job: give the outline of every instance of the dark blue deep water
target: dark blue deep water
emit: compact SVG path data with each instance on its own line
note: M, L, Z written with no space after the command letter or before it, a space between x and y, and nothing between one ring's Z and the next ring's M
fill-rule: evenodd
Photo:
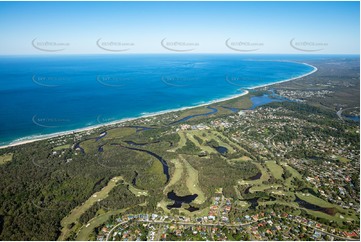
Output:
M0 146L19 140L106 123L121 119L141 116L146 114L197 105L219 99L225 98L242 93L244 89L292 78L311 72L313 67L299 63L266 60L251 59L237 55L97 55L55 56L24 56L0 57Z

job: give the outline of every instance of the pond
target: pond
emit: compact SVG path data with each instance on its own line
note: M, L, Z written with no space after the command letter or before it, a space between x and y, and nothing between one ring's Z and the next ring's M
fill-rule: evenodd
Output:
M259 172L257 174L253 176L248 178L247 180L257 180L261 178L262 174L263 173Z
M171 205L167 205L168 210L169 209L176 208L181 208L182 204L185 203L189 204L190 203L195 200L198 196L198 194L189 195L183 196L177 196L173 189L172 191L167 194L168 199L175 201L173 202L175 203ZM192 206L188 206L190 207L186 209L191 212L198 210L198 209L200 209Z
M107 132L106 131L102 133L97 137L96 137L95 141L97 142L98 141L107 135Z
M315 211L317 211L325 213L332 216L336 214L336 209L334 208L326 208L318 206L314 204L309 203L301 199L296 195L296 197L295 202L299 204L301 207Z
M345 118L356 122L360 122L360 116L355 116L347 115L343 115L344 118L345 116Z
M139 146L143 146L149 144L147 143L137 143L133 141L123 141L129 145Z
M190 212L198 211L200 209L196 207L190 205L188 208L184 208Z
M265 94L261 96L253 96L249 99L252 101L252 107L249 109L252 110L258 107L259 106L274 102L279 102L288 101L288 99L280 97L272 96L269 95L269 94Z
M190 115L185 117L181 119L170 123L170 125L186 121L192 118L200 116L207 116L218 112L219 111L215 108L207 106L207 108L213 110L207 113L199 114Z
M139 143L132 141L123 141L129 145L138 146L142 146L150 144L158 143L161 141L157 141L146 143L148 142Z
M249 203L250 203L251 206L248 208L252 209L256 209L256 208L258 205L258 197L255 197L255 198L242 200L245 201Z
M220 146L213 146L213 148L217 150L221 155L223 155L227 154L228 150L226 147Z
M246 188L244 192L244 194L249 194L250 192L250 190L252 186L250 186Z
M80 150L82 154L86 154L85 153L84 149L80 146L80 142L79 142L75 144L74 149L74 150L79 149Z
M135 186L136 186L136 181L138 174L135 170L134 172L135 174L132 180L132 185Z

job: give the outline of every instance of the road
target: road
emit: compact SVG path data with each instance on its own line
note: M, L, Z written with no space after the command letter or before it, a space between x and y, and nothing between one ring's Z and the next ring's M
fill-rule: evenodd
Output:
M264 218L259 219L256 221L252 221L247 223L239 224L227 224L221 223L219 222L214 224L204 223L184 222L165 221L159 220L135 220L135 222L147 223L158 224L164 224L162 225L169 224L173 224L191 226L199 226L212 227L216 226L235 227L240 227L250 225L254 223L257 223L263 220L270 219L272 218L270 217L266 217ZM359 241L359 239L356 239L348 238L336 235L333 234L315 227L307 225L308 224L299 223L307 227L314 229L314 230L330 236L332 236L338 240L349 241ZM107 242L109 237L115 228L129 221L125 221L118 224L110 230L109 234L107 235L106 240Z
M119 223L111 229L106 237L106 241L108 241L108 240L114 229L115 229L121 225L122 225L128 222L129 221L124 221Z
M239 227L249 225L266 219L270 219L270 217L266 217L256 221L252 221L248 223L240 224L226 224L218 222L219 223L203 223L185 222L178 222L170 221L152 220L136 220L136 222L146 223L161 224L175 224L180 225L195 226L199 226L212 227L216 226L235 227Z
M352 108L348 108L344 109L340 108L339 111L336 112L337 115L343 122L344 120L342 116L342 112L346 110L353 109L357 109L360 107L350 107Z
M175 224L180 225L195 226L199 226L212 227L216 226L235 227L239 227L248 225L267 219L271 218L270 217L266 217L256 221L252 221L248 223L231 225L232 224L224 224L220 223L214 224L194 223L190 222L175 222L171 221L153 220L135 220L135 222L148 223L165 225L166 224ZM109 232L106 237L105 241L109 241L109 238L115 229L121 225L125 224L126 223L130 221L123 221L114 226ZM159 232L161 228L160 228L157 234L157 239L159 239L161 234Z
M342 113L343 109L341 108L340 107L339 111L336 112L336 113L340 119L340 120L344 121L342 117Z
M310 226L306 224L300 223L303 225L310 228L314 229L316 231L320 232L324 234L328 234L327 235L335 237L337 240L348 241L346 240L351 241L359 241L359 239L355 239L343 237L341 236L335 235L326 231L320 229L312 226Z
M217 219L218 224L220 223L221 217L221 208L223 207L224 201L224 197L222 194L221 200L218 206L217 216L218 214Z

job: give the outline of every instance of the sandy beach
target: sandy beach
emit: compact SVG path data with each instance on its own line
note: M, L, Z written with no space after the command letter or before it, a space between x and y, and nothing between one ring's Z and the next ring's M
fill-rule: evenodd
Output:
M25 137L15 141L7 145L1 146L0 145L0 149L17 146L20 145L30 143L37 141L44 140L67 135L71 134L80 133L96 129L101 127L105 127L119 124L138 119L152 117L168 113L181 111L199 107L206 106L216 103L225 101L240 97L248 94L250 91L246 90L239 94L234 95L223 98L217 99L197 105L179 108L175 109L171 109L157 112L144 114L144 113L137 117L125 118L111 122L102 124L94 125L87 127L67 131L44 135ZM305 77L314 73L318 70L315 66L305 63L293 62L296 63L303 64L311 67L314 69L310 72L296 77L283 80L262 85L252 87L247 89L255 89L259 88L273 85L290 81L298 79Z

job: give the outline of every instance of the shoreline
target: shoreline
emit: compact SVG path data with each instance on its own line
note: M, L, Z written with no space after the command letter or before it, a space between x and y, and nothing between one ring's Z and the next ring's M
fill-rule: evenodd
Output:
M84 132L97 129L98 128L110 126L119 124L143 118L147 118L157 116L168 113L177 112L199 107L211 105L212 104L230 100L249 94L248 90L241 93L229 96L224 98L214 99L214 100L197 105L165 110L147 114L141 113L140 116L136 117L119 119L112 122L102 124L94 125L77 129L66 131L57 132L52 134L49 134L29 136L18 139L6 145L0 146L0 149L3 149L30 143L42 140L50 139L52 138ZM313 68L313 70L305 74L295 77L279 81L261 85L252 87L246 89L255 89L273 85L282 83L302 78L310 75L316 72L318 68L307 63L294 62L301 64L306 65Z

